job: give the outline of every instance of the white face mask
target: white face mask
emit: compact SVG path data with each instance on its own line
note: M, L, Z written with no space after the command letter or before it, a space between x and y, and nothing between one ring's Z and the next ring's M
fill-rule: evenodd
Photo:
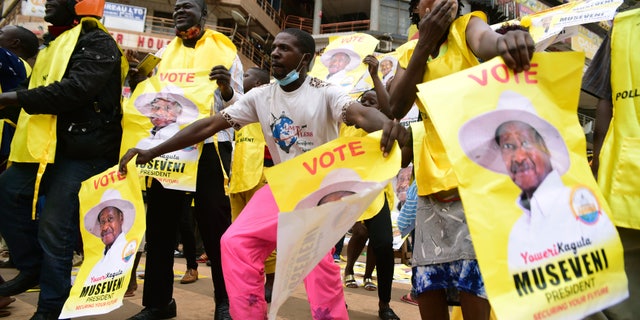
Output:
M294 70L290 71L284 78L280 79L275 79L276 83L277 83L281 86L286 86L299 79L300 74L298 70L304 58L307 54L305 52L302 57L299 63Z

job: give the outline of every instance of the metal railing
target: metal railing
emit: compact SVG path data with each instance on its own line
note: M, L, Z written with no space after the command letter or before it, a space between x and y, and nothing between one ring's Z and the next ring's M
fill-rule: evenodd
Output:
M358 31L366 31L370 29L370 20L357 20L353 21L349 21L334 23L321 24L320 29L320 34L331 33L345 32Z
M281 13L273 8L269 2L262 0L256 0L256 2L262 9L276 24L276 25L281 26L283 25L283 19Z
M283 29L286 28L296 28L307 32L312 34L313 32L313 20L314 19L301 17L293 15L287 15L284 21Z

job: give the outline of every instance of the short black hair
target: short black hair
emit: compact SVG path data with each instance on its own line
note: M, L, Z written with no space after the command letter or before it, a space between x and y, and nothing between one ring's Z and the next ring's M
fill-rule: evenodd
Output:
M31 31L21 26L16 26L16 36L20 41L20 45L26 57L22 57L27 59L31 58L37 54L39 49L39 41L36 35Z
M315 54L315 42L312 36L307 32L300 29L292 28L286 28L282 32L292 35L297 38L298 42L298 48L302 53L306 53L310 54L310 58L313 58Z
M258 67L251 67L250 70L252 70L256 71L256 76L259 81L263 84L266 84L270 82L270 76L269 71Z

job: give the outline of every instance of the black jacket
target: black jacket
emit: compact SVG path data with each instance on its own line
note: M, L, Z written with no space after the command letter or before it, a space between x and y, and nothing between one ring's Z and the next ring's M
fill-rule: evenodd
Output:
M48 114L57 115L57 135L58 143L56 155L63 155L74 158L88 158L104 157L117 160L122 136L121 119L122 115L121 100L121 53L113 38L107 33L90 23L84 23L83 29L68 63L63 79L46 86L17 91L18 103L28 114Z

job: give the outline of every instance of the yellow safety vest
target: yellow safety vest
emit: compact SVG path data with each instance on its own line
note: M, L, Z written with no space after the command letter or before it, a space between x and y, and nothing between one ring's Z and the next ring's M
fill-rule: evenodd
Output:
M600 163L598 175L598 183L610 207L614 222L618 226L629 228L640 229L640 214L638 210L640 203L640 153L640 54L634 49L640 49L638 41L638 25L640 25L640 8L616 14L614 21L614 26L611 38L611 77L613 112L613 116L600 153Z
M237 54L237 49L230 39L222 33L207 29L202 37L196 43L194 48L184 46L181 38L175 37L169 44L162 55L162 59L158 66L158 73L174 69L183 69L210 70L215 66L222 65L230 69ZM225 171L221 161L221 165L225 179L224 183L226 192L228 193L228 173ZM217 138L213 138L217 152L220 159L219 150L217 144ZM211 115L215 112L213 106L211 106ZM213 90L208 94L213 94Z
M56 135L56 115L40 114L31 115L21 109L15 135L11 145L10 162L39 163L39 167L35 185L35 192L33 202L33 211L35 215L35 206L37 199L40 181L48 163L53 163L55 158L56 144L57 140ZM106 28L96 18L84 17L78 25L62 33L46 47L39 51L32 73L29 84L29 89L48 85L61 80L64 75L72 53L75 47L84 25L94 25L107 32ZM123 57L121 64L121 83L123 83L128 71L128 62Z
M261 128L260 123L253 123L243 127L242 129L236 131L234 153L231 170L233 174L230 181L229 188L229 193L238 193L250 190L256 186L262 178L264 168L264 158L266 142Z
M457 187L458 182L443 145L422 103L417 98L416 102L422 115L426 136L423 154L421 154L421 163L422 169L420 173L416 172L420 194L430 194ZM479 64L478 60L466 44L466 28L472 16L478 17L486 21L486 14L476 11L460 17L453 22L446 43L447 47L445 53L428 62L428 68L423 77L423 82L440 78ZM400 66L406 69L418 40L411 40L397 49Z

